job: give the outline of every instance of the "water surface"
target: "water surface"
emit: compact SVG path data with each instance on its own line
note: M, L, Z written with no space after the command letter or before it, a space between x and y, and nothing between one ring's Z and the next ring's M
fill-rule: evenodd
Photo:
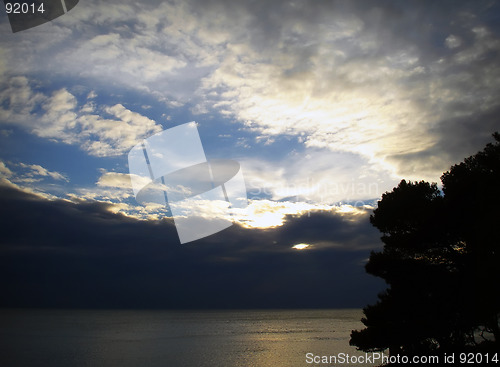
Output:
M0 310L0 366L40 366L63 367L95 366L112 367L143 366L250 367L313 366L306 363L305 353L313 353L317 355L334 355L340 353L364 355L348 345L349 335L352 329L359 329L364 326L359 321L363 313L358 309L341 310L253 310L223 311L158 311L86 310Z

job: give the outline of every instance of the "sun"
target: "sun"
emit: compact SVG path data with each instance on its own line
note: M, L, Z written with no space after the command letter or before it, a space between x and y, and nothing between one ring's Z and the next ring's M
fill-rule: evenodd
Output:
M311 246L310 245L305 243L299 243L301 244L297 244L293 246L292 247L292 248L298 250L302 250L306 249Z

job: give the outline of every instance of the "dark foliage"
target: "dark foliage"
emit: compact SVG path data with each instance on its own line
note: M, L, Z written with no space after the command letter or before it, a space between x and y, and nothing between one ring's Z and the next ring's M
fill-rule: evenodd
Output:
M500 314L500 233L498 229L500 221L500 134L494 133L495 143L489 144L481 151L453 167L441 177L443 188L442 193L435 183L402 181L392 192L385 193L370 219L372 224L382 232L383 252L373 252L366 266L366 272L385 280L389 288L381 294L376 304L365 307L363 322L366 329L351 332L350 344L364 351L377 351L389 349L391 355L420 355L432 353L439 354L452 351L481 350L500 350L499 318Z

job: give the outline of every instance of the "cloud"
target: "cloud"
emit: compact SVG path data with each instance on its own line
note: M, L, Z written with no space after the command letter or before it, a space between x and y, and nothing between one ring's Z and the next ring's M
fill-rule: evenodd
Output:
M246 182L249 198L267 198L275 200L290 200L301 201L323 205L332 205L341 202L359 203L357 205L369 204L373 199L381 196L383 192L390 190L399 181L391 168L376 161L368 161L358 154L326 151L321 149L309 149L299 152L292 152L283 158L272 161L268 161L261 159L242 159L241 163Z
M32 111L47 98L42 93L36 92L30 87L28 78L21 76L10 77L6 82L1 84L0 93L0 122L5 123L17 123L27 127L31 123L32 117Z
M206 65L213 65L218 61L214 38L204 36L196 18L188 7L181 1L159 3L148 1L137 4L116 1L106 2L96 0L79 4L68 16L33 30L29 30L18 36L8 33L0 42L0 48L6 51L6 75L47 75L56 74L71 77L77 76L100 86L114 85L153 94L169 105L182 105L190 100L201 76L206 75ZM19 37L23 37L23 42L19 43Z
M135 112L129 110L119 103L113 106L105 107L103 111L119 119L105 119L98 115L83 115L78 117L77 123L83 131L77 136L88 139L82 142L82 147L92 155L99 156L119 155L127 152L144 138L161 131L162 127L150 119Z
M360 215L367 215L367 208L370 209L373 199L365 202L360 200L347 204L337 203L325 204L326 200L322 197L317 200L305 201L304 192L297 196L282 200L272 197L273 201L265 198L272 188L267 181L264 188L246 186L250 199L248 208L244 209L227 208L227 202L215 200L189 201L184 200L180 203L170 200L167 206L160 203L148 202L140 204L136 201L131 188L130 175L116 172L109 172L101 170L102 174L96 183L97 187L80 188L68 196L75 202L88 201L96 201L110 205L114 212L123 214L130 218L156 220L172 216L169 208L177 208L177 215L194 217L198 216L204 218L221 218L237 223L246 228L276 228L285 224L289 216L311 215L311 213L327 212L345 216L356 217ZM356 190L353 183L349 183L346 187L341 186L334 188L337 195L350 196L345 193L336 191L340 188L344 190ZM297 186L285 188L288 198L290 192L297 193ZM157 189L172 192L172 189L166 189L160 184ZM375 195L374 191L368 195ZM278 194L283 194L278 189ZM187 193L183 192L183 196Z
M68 182L69 180L67 176L58 172L54 171L50 171L43 167L39 165L34 164L30 165L31 164L20 163L19 166L28 170L23 176L28 178L45 177L49 177L55 180L65 181Z
M453 35L449 35L445 40L445 43L447 47L451 49L459 47L461 44L462 43L459 37Z
M185 107L207 119L222 116L244 126L257 143L276 145L282 137L292 138L315 158L300 160L301 166L287 163L281 171L276 162L267 164L276 171L262 179L260 188L268 187L273 200L300 194L312 201L330 204L338 200L363 200L368 198L350 188L347 196L317 190L333 185L341 191L350 184L377 184L383 192L398 178L436 180L449 166L480 149L489 139L491 132L500 129L498 119L492 118L499 109L499 84L495 82L500 76L498 26L493 20L499 8L495 3L458 1L429 7L421 3L401 4L390 2L369 5L359 2L267 2L192 1L126 3L115 1L88 1L79 5L66 17L18 35L6 34L0 42L5 57L3 81L5 87L0 94L0 120L19 124L43 137L79 146L93 156L121 155L141 138L160 129L160 125L122 105L96 105L94 90L84 101L70 88L56 90L52 95L34 85L57 76L69 83L86 83L99 92L107 87L132 90L156 99L171 108ZM326 169L326 160L315 163L318 156L333 157L337 155L354 164L348 168L353 177L333 168ZM299 171L307 172L314 184L310 189ZM240 140L240 147L252 148L248 135ZM34 120L42 122L34 131Z
M17 163L9 162L9 166L13 169L11 170L4 162L0 161L0 174L14 186L19 187L15 184L24 184L22 185L37 183L49 178L56 181L60 181L69 182L69 179L66 175L56 171L51 171L40 165L36 164Z
M346 220L360 220L360 216L366 220L369 213L367 209L372 207L358 207L350 205L338 205L340 206L311 204L303 202L282 201L278 202L269 200L251 200L247 209L243 211L237 210L233 211L233 218L237 223L246 228L260 228L262 229L279 227L285 225L288 220L292 217L309 216L319 214L335 215Z
M76 144L91 155L100 157L121 155L125 153L142 139L150 135L162 131L162 127L154 121L140 114L127 109L121 104L116 104L112 106L96 106L91 100L87 100L84 106L80 110L78 99L65 88L54 91L50 96L34 90L26 77L12 77L6 84L5 92L0 93L0 105L7 105L7 108L0 108L0 122L7 124L15 124L40 137L68 144ZM93 113L97 109L99 114ZM111 118L104 118L107 114ZM92 93L88 97L93 98Z
M168 207L163 204L149 203L139 204L136 200L133 192L129 174L114 172L109 172L101 168L101 175L96 182L96 186L84 187L78 187L64 196L74 203L99 203L107 206L109 211L126 217L144 221L149 220L155 221L171 217Z
M13 173L12 172L5 164L5 163L0 161L0 174L4 177L8 178L12 176Z
M311 6L303 2L296 2L277 7L241 7L251 15L251 21L242 23L247 30L247 37L229 45L219 67L204 79L198 94L202 100L199 111L208 110L214 105L220 113L232 115L265 138L290 135L299 137L305 146L360 154L383 165L392 166L400 177L435 179L453 162L473 152L462 149L458 156L438 145L448 136L440 135L439 127L451 119L459 124L461 115L473 116L493 111L498 105L499 90L498 83L490 83L500 76L497 55L500 51L497 33L484 24L481 16L464 19L464 14L479 13L484 9L471 7L470 3L460 3L452 9L445 5L429 10L419 6L376 5L360 10L358 2L340 9L336 4ZM487 123L476 126L476 135L484 142L492 131ZM447 131L455 139L466 140L470 137L457 131ZM430 23L423 24L416 14L425 13ZM436 40L440 40L443 47L435 47ZM450 29L455 34L443 37ZM433 155L431 160L427 159L426 152ZM276 22L279 9L280 21ZM224 15L231 16L230 10Z
M110 205L93 202L74 203L60 200L46 200L12 188L0 187L0 218L5 228L0 239L0 281L4 294L1 302L3 307L52 307L233 308L268 307L358 307L373 300L383 285L374 278L365 274L362 264L371 248L379 248L378 233L364 220L349 221L332 213L317 213L307 217L289 217L284 225L275 229L259 230L234 226L220 233L184 246L179 245L172 220L152 221L140 221L114 213ZM291 247L298 243L310 243L312 248L300 253ZM22 279L14 274L23 274Z
M77 105L77 101L75 97L64 88L54 92L50 98L49 96L42 106L45 111L41 119L42 125L36 125L32 130L33 133L41 137L61 140L69 145L75 143L78 139L77 135L71 133L71 129L75 129L76 125L77 115L74 111Z
M60 198L45 191L45 187L39 183L43 181L48 177L57 180L67 180L66 176L57 172L48 171L48 170L38 165L33 165L9 163L10 167L14 169L12 171L4 162L0 161L0 190L11 190L20 194L26 194L34 198L42 200L60 200ZM37 183L38 187L33 186ZM18 170L20 166L22 170Z
M97 182L97 186L110 187L124 189L131 190L132 185L129 173L128 174L113 172L104 172L100 177Z

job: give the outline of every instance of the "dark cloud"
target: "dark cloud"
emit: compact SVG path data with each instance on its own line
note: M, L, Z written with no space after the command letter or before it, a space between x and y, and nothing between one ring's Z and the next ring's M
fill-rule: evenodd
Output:
M407 174L413 174L427 170L430 171L441 169L443 173L451 168L451 166L476 153L488 143L492 142L492 133L496 131L500 131L500 121L498 117L500 113L500 107L498 107L485 113L473 114L465 114L465 116L445 120L429 131L440 139L433 146L427 149L414 153L395 155L388 157L388 161L399 167L400 172Z
M445 55L447 51L444 47L445 39L452 33L462 37L465 43L473 43L472 27L486 26L500 36L500 6L497 2L489 0L477 1L422 1L400 2L391 0L374 2L358 1L319 1L311 2L306 0L288 1L258 1L192 0L187 3L191 11L200 19L211 20L201 25L211 28L240 28L236 35L243 38L238 40L249 44L264 55L276 52L276 47L293 46L293 52L302 50L310 56L316 56L311 50L319 51L317 42L322 42L322 34L325 30L324 25L332 26L331 30L341 33L351 20L359 20L352 26L359 27L359 32L352 33L352 37L345 40L355 45L369 37L377 40L377 49L368 49L370 54L363 54L363 48L351 48L350 51L357 51L348 55L347 63L357 57L377 56L385 57L391 52L398 49L402 50L413 45L424 63L433 61ZM299 51L296 59L308 62ZM338 34L338 38L343 38L343 34ZM292 30L296 25L296 34Z
M78 74L91 85L140 86L174 102L188 97L203 100L210 109L219 104L240 121L255 119L263 127L275 127L279 135L291 109L312 97L334 123L310 120L296 125L293 114L290 125L302 128L289 133L304 134L304 142L322 143L348 153L366 143L376 157L393 165L397 173L414 179L432 177L479 150L499 127L500 66L500 4L494 1L395 2L297 1L195 1L154 9L160 3L149 0L132 8L121 2L90 2L77 6L70 16L62 17L52 32L68 30L47 47L51 33L26 33L22 44L11 35L6 35L5 75L34 75L48 79L69 78L65 83L74 83ZM311 212L309 216L289 216L283 226L268 230L233 227L203 240L180 246L172 221L142 222L112 213L104 203L49 201L12 189L1 188L0 193L2 302L4 306L119 307L314 307L360 306L372 300L382 283L366 275L360 264L379 243L376 231L369 224L366 215L355 220L351 217L325 212ZM36 103L35 90L18 88L18 95L34 96L20 104L19 121L32 121L30 103ZM283 99L265 106L255 115L244 110L283 94ZM367 120L353 121L350 114L352 107L366 110ZM313 249L301 252L289 249L294 243L313 243ZM209 96L226 91L232 92L222 102ZM367 105L349 104L359 96L366 99ZM336 126L334 121L346 119L346 125ZM166 28L181 17L178 27Z
M0 273L3 307L81 307L174 308L337 307L359 307L371 301L382 288L381 282L364 273L363 262L369 255L369 248L378 247L378 234L365 219L358 221L324 213L311 213L310 217L289 217L284 226L273 229L246 229L236 226L212 236L186 245L180 245L171 220L153 221L140 221L111 213L107 204L92 202L73 203L61 200L50 201L11 188L0 187L0 220L2 224ZM312 250L298 251L290 248L299 241L318 245Z

